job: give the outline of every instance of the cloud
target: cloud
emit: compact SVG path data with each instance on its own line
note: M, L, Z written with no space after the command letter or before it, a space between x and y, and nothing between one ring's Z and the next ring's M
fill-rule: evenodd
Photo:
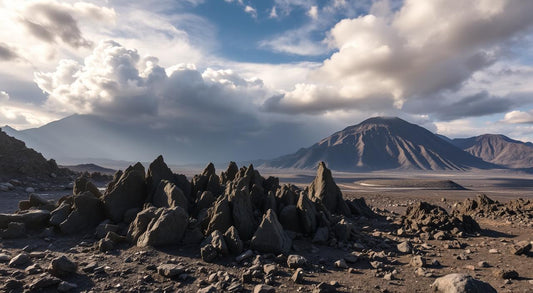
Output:
M310 7L307 13L307 15L313 19L318 19L318 7L315 5L314 5Z
M186 117L198 119L200 110L207 117L231 117L231 113L244 112L253 109L252 105L257 98L265 95L262 81L254 78L246 79L230 70L216 70L208 68L203 72L198 71L195 66L183 64L170 67L166 69L158 65L158 59L151 56L141 57L137 51L126 48L114 41L102 41L95 48L92 54L86 57L83 64L70 60L62 60L54 72L35 74L35 81L40 88L48 94L47 107L66 113L94 114L115 117L153 117L160 116L173 119Z
M270 18L278 18L277 10L276 6L273 6L270 12L269 17Z
M527 112L515 110L510 112L506 113L502 122L512 124L533 124L533 110L531 110Z
M78 19L89 19L104 22L114 22L115 14L114 10L105 7L101 7L85 2L80 2L73 4L62 3L52 0L40 0L42 1L31 2L17 7L19 12L19 21L26 27L28 32L35 37L41 40L52 44L58 40L75 48L84 47L92 47L93 42L84 37L79 27L79 23Z
M504 57L511 41L524 32L533 24L533 20L527 12L533 10L533 1L497 1L453 2L441 0L431 1L406 0L400 10L389 13L390 17L382 16L366 15L351 19L345 19L337 23L330 32L327 40L329 45L337 50L331 57L324 61L322 67L313 73L308 83L323 89L313 89L311 97L308 91L302 92L301 88L310 88L301 85L281 97L277 96L268 101L265 108L277 112L297 111L301 113L322 113L343 107L356 108L365 101L377 99L383 101L382 109L391 111L402 108L407 101L453 95L464 88L465 84L475 73L488 67ZM464 106L474 109L480 98L471 93L462 101L448 106L452 108ZM496 109L492 108L471 114L489 113ZM299 111L294 105L302 106ZM425 113L432 112L429 108ZM394 102L390 104L390 97Z
M8 45L4 43L0 42L0 60L5 61L11 61L16 60L20 57L19 56L15 49Z
M52 121L58 119L58 116L50 114L37 107L30 105L16 102L11 100L8 93L0 90L0 102L2 106L0 108L0 126L7 125L18 129L22 129L39 126Z
M249 14L254 18L257 18L257 13L256 9L251 6L247 5L246 5L244 9L245 12Z

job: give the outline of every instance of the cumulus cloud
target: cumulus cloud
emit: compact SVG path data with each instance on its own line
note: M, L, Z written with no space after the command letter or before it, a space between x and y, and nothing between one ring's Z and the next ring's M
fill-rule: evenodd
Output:
M533 124L533 110L527 111L528 112L515 110L510 112L506 113L502 122L512 124Z
M112 22L116 16L114 10L104 7L100 7L90 3L84 2L79 2L72 4L62 3L52 0L39 0L41 1L29 2L16 7L19 15L19 21L26 27L28 32L35 37L41 40L49 43L53 43L59 40L75 48L84 47L90 47L93 45L92 41L84 37L79 27L79 20L89 19L104 22Z
M126 48L114 41L103 41L96 46L92 54L85 59L83 64L70 60L62 60L54 72L35 74L35 81L40 88L48 94L47 107L67 113L95 114L113 117L164 117L160 119L188 118L200 120L200 111L207 120L227 117L234 119L230 113L245 113L252 110L254 102L265 95L262 81L254 78L246 79L230 70L216 70L209 68L201 72L193 65L176 65L166 69L158 65L158 59L151 56L141 57L137 51Z
M382 16L366 15L351 19L345 19L336 24L329 34L328 44L337 50L313 75L309 82L325 88L321 90L312 89L314 97L310 98L309 92L300 95L302 86L282 95L274 97L265 104L269 110L282 112L286 109L296 109L295 104L300 106L300 113L319 113L349 107L358 107L361 101L379 99L383 101L382 109L401 109L408 100L426 99L453 94L462 89L465 83L477 72L488 67L504 56L508 44L516 36L530 27L533 21L528 12L533 9L533 1L494 1L482 0L465 2L440 0L430 1L406 0L400 10ZM455 108L466 105L472 108L481 98L472 93L463 101L449 106ZM494 109L487 109L481 112L491 113ZM337 91L326 90L333 86ZM391 108L390 97L394 100ZM502 111L509 110L503 106ZM470 115L463 112L461 116Z

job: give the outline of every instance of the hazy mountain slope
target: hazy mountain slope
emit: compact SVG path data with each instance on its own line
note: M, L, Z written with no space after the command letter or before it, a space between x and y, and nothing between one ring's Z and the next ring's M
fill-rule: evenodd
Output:
M398 118L375 117L368 119L357 125L348 127L324 139L308 148L302 148L295 153L265 162L264 166L286 168L315 168L320 161L325 161L330 168L338 170L364 170L403 169L442 170L460 170L472 168L492 168L497 167L465 152L425 129L421 127Z
M488 162L505 166L511 168L533 168L533 145L512 139L506 136L498 134L485 134L479 136L467 138L456 139L452 140L455 145L471 154Z

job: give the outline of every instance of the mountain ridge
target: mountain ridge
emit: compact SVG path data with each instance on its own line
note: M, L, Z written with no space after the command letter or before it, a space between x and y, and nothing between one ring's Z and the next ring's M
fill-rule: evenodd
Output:
M307 148L301 148L297 152L270 160L263 164L267 167L290 168L313 168L321 161L326 161L331 169L342 171L398 169L438 170L463 170L475 168L480 169L498 168L498 166L484 161L467 153L422 127L408 122L397 117L372 117L358 124L347 127L340 131L336 132Z

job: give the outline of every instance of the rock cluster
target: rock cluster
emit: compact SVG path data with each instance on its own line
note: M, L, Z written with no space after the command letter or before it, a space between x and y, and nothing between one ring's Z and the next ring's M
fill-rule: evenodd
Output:
M469 198L464 201L465 202L459 203L455 206L455 212L458 213L467 214L475 217L479 217L502 220L505 220L516 223L531 224L533 217L533 201L520 198L511 200L505 204L491 199L484 194L478 194L474 200Z
M180 244L201 244L201 253L204 260L212 261L220 256L240 254L246 247L265 253L287 253L291 249L293 238L306 238L317 243L346 242L355 236L353 219L359 217L377 217L363 199L345 200L324 163L319 164L316 177L309 187L304 189L289 184L280 186L278 178L264 178L252 165L240 168L233 162L218 176L213 164L209 164L202 173L193 177L191 182L183 175L173 173L160 156L152 162L147 170L139 163L117 172L103 193L86 177L77 178L73 185L73 194L62 198L56 203L43 200L33 195L29 199L20 203L21 209L17 214L0 214L0 235L5 238L23 237L28 229L38 229L50 226L66 234L74 234L97 227L96 234L100 240L97 247L102 251L109 251L125 240L140 247Z
M457 213L451 216L444 208L424 202L419 202L414 205L408 207L402 222L403 227L409 232L416 233L427 233L436 238L441 237L443 240L450 236L449 232L454 235L460 235L460 233L464 233L473 234L481 231L479 224L473 219L469 215Z

